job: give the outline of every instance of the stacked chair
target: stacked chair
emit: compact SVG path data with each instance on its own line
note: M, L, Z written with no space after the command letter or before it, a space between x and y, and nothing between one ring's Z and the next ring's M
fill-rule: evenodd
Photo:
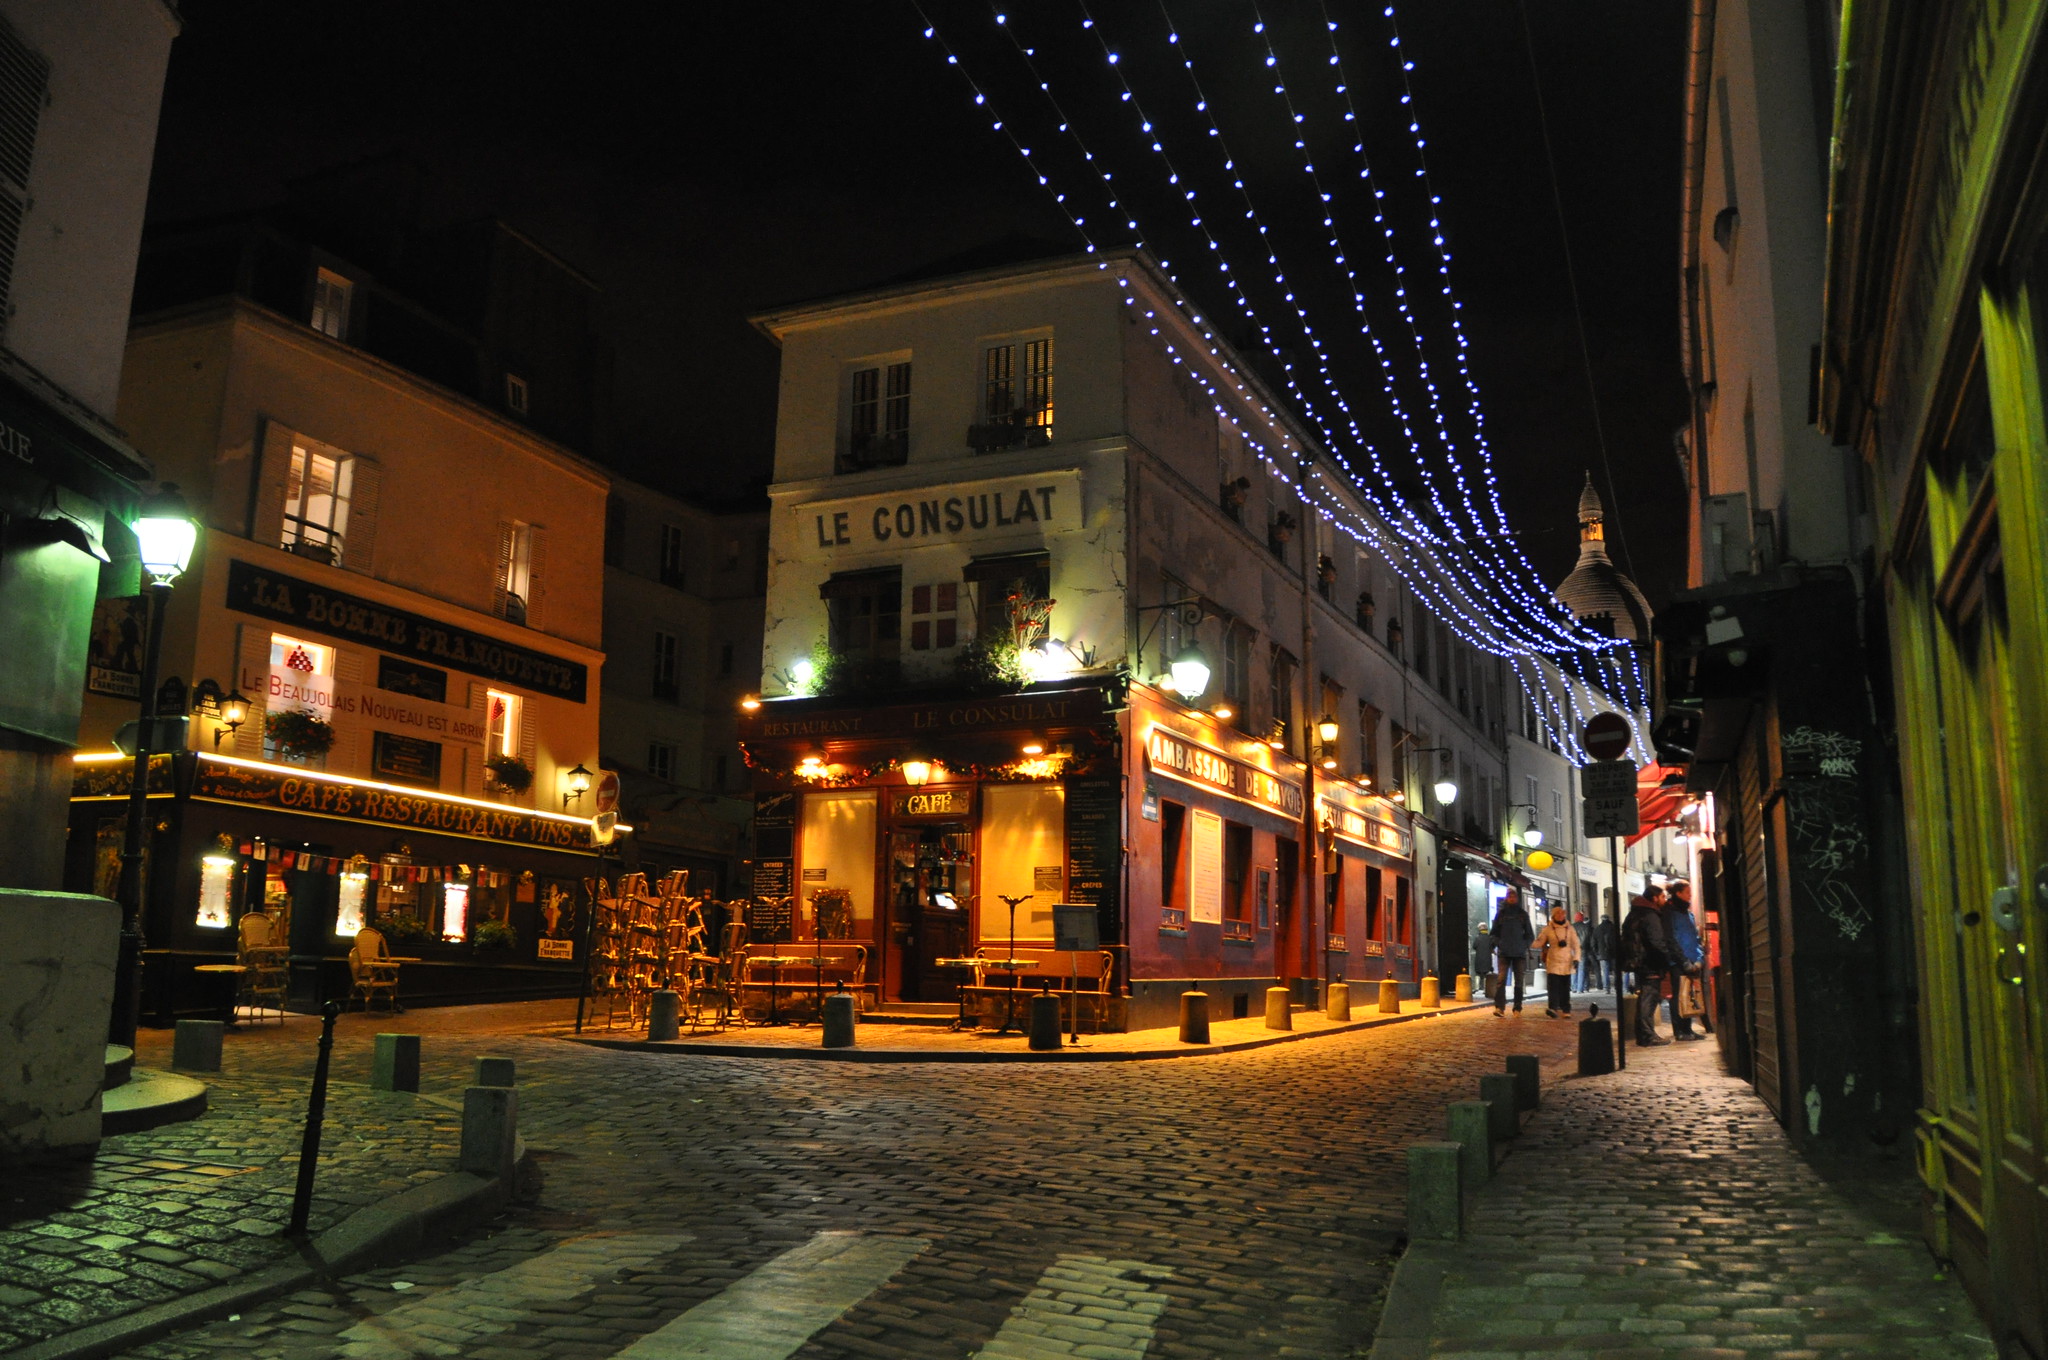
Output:
M238 961L247 971L240 975L240 1000L252 1019L263 1018L266 1012L274 1010L279 1024L283 1023L287 990L288 949L279 938L275 922L262 910L246 912L240 919Z

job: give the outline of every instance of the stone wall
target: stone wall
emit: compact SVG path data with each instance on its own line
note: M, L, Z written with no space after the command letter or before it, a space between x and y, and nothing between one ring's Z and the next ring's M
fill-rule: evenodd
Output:
M121 911L110 899L77 894L0 890L0 1161L69 1148L89 1149L100 1140L102 1081Z

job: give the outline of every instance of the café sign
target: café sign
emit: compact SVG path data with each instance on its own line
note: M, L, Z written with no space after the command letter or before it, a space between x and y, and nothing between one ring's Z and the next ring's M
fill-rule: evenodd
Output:
M226 605L230 609L319 634L359 642L400 657L432 663L549 696L585 702L588 680L586 666L271 570L237 559L229 566Z
M588 852L593 848L590 822L542 817L518 808L500 808L322 778L280 769L201 757L192 792L193 798L392 826L518 845Z
M1212 788L1294 819L1302 815L1304 803L1300 784L1188 740L1157 725L1149 730L1145 739L1148 760L1153 771L1201 787Z
M991 538L1026 532L1043 534L1081 528L1079 475L1067 470L1020 478L993 479L921 488L914 492L806 504L795 508L802 542L826 553Z

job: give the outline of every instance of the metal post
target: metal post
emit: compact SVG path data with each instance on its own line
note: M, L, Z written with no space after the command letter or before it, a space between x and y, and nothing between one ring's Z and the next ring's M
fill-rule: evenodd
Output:
M152 582L149 587L150 609L140 687L139 716L117 894L122 913L108 1041L131 1048L135 1045L141 1003L143 920L146 901L145 840L148 823L148 773L165 610L171 587L168 583Z
M340 1003L329 1001L322 1006L323 1025L304 1131L288 1233L301 1236L307 1231L314 1181L320 1146L335 1024L340 1013Z
M1612 877L1617 930L1616 941L1616 957L1609 961L1615 969L1614 981L1617 1042L1617 1070L1626 1070L1627 1031L1626 1014L1623 1004L1623 984L1620 963L1620 955L1624 947L1621 932L1622 882L1618 865L1618 838L1610 836L1610 869Z

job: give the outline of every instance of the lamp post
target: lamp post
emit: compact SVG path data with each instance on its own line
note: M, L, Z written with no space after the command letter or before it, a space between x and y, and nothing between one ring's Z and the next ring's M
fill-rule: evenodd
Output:
M140 714L131 771L131 782L117 891L122 918L109 1037L111 1043L133 1048L139 1018L146 881L144 842L148 818L148 777L155 712L155 698L166 607L173 584L190 563L199 528L174 484L164 483L144 503L134 527L143 571L148 578L149 616L139 697Z

